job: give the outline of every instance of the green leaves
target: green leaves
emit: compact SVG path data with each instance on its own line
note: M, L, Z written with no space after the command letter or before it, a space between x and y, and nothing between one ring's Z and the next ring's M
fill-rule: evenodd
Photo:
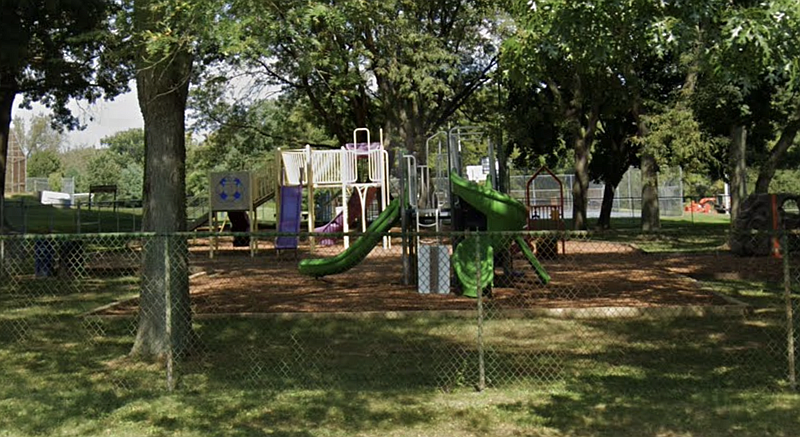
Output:
M722 10L719 31L709 51L710 59L717 67L714 72L727 81L738 84L747 90L754 86L763 76L774 83L787 80L796 86L799 75L797 59L800 54L800 47L797 40L800 35L800 7L795 0L775 0L748 4L741 6L729 6Z
M384 126L391 132L404 131L407 137L423 138L424 134L442 124L486 78L486 74L494 64L495 38L485 12L491 8L491 2L468 0L445 0L438 2L415 0L391 0L379 2L358 0L261 2L249 0L232 1L225 20L235 34L222 39L231 43L223 48L254 73L258 82L281 87L287 94L307 101L311 119L324 126L341 141L347 141L353 128L360 126Z
M69 127L76 127L79 123L67 108L67 102L71 99L84 99L92 101L103 94L114 95L125 88L127 81L108 80L119 76L124 69L118 65L108 65L103 62L105 53L114 48L114 36L109 30L109 20L117 5L110 0L58 0L44 1L8 0L3 3L0 19L0 90L23 94L23 105L28 106L31 102L36 101L52 108L58 122ZM102 75L98 73L98 65L110 71Z

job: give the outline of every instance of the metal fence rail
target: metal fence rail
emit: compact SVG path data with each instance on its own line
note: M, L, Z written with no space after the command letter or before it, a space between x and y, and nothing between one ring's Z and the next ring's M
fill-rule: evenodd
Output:
M705 387L774 391L796 386L800 276L795 252L782 250L782 257L737 257L724 250L696 253L642 251L644 245L694 237L683 233L610 238L602 234L566 233L566 253L551 240L562 236L546 233L494 233L390 234L392 246L377 245L360 261L338 243L312 248L302 234L298 251L275 253L272 233L248 234L260 247L256 257L223 237L213 260L208 255L208 235L100 234L1 237L0 349L43 355L37 359L57 360L62 372L90 367L100 382L122 389L149 384L198 390L215 385L276 388L338 386L357 389L426 386L447 390L462 387L543 386L566 384L632 387L677 395ZM301 273L297 264L323 257L354 265L349 271L315 278ZM151 365L141 366L129 354L133 351L163 351ZM409 244L411 275L403 275L402 239ZM784 249L798 246L796 234L780 236Z

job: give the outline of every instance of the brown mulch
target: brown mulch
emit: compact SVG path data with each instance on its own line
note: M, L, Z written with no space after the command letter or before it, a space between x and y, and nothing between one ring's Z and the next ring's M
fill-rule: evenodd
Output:
M646 254L628 245L590 242L567 242L566 254L541 262L553 279L547 286L541 284L525 260L515 256L513 271L505 276L498 268L494 288L486 303L495 308L567 308L701 306L726 305L730 302L703 288L697 280L716 279L736 279L767 280L780 277L781 262L772 258L741 258L724 251L708 254ZM391 250L375 249L366 260L346 273L318 279L303 276L297 270L297 261L290 255L278 256L268 244L261 242L263 249L252 259L247 249L222 248L211 260L204 245L195 246L191 253L192 270L196 272L191 281L192 303L196 314L316 313L329 312L452 310L475 309L475 300L451 294L419 294L413 286L402 285L402 266L399 245L395 244ZM127 315L136 311L136 299L102 310L103 315ZM315 255L300 251L298 259ZM315 256L330 256L334 253L319 253Z

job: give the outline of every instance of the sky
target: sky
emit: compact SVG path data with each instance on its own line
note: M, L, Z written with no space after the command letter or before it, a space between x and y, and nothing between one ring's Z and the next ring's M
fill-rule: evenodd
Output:
M87 126L85 130L79 131L65 131L69 148L90 147L98 147L101 139L120 131L143 126L143 121L137 100L135 83L131 83L131 91L117 97L112 101L100 100L91 105L85 102L71 102L70 107L75 115ZM36 103L31 110L19 109L17 105L21 99L19 95L12 110L12 117L20 117L28 119L37 113L48 113L48 109Z
M74 115L78 117L87 127L81 131L65 131L68 143L66 148L99 147L101 139L117 132L133 128L143 128L144 124L138 103L135 80L128 83L131 89L128 93L118 96L112 101L100 100L91 105L85 102L71 102L70 107ZM252 101L260 99L273 97L279 93L280 88L276 86L256 86L251 78L245 75L239 75L232 78L227 93L227 98L231 101L248 100ZM17 105L21 99L19 95L12 110L12 117L21 117L29 120L34 114L41 113L48 114L49 110L41 105L35 104L31 110L20 109Z

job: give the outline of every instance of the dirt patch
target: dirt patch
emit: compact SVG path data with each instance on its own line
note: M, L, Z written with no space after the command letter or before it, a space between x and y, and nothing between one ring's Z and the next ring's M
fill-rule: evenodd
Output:
M517 253L505 271L497 269L494 289L486 304L496 309L703 306L728 305L727 301L703 287L698 281L713 278L764 280L780 278L781 262L771 258L741 258L726 252L707 254L646 254L627 245L598 242L567 242L567 254L541 262L553 279L548 285L542 285L527 262ZM194 314L314 313L329 312L455 310L475 309L475 300L453 294L419 294L413 286L404 285L400 246L396 244L390 249L375 248L366 260L348 272L319 279L302 276L297 270L297 260L313 256L306 248L298 252L297 259L284 253L279 257L269 244L261 242L261 248L255 257L250 257L247 248L221 247L212 260L201 244L190 252L192 271L204 272L190 280ZM104 310L103 314L123 315L135 312L138 301L132 300ZM315 256L332 256L342 248L336 247L317 251Z

